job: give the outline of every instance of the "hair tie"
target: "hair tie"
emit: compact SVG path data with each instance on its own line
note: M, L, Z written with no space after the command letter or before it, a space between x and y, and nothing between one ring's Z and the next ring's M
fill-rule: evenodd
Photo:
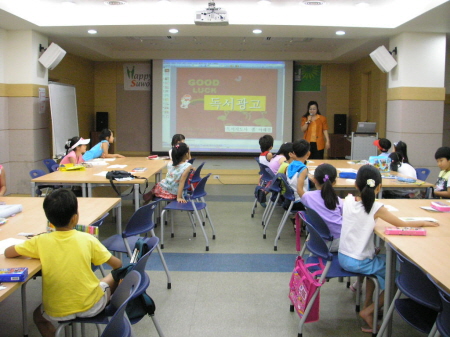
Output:
M323 179L323 182L325 182L329 180L329 176L326 174Z
M372 179L368 179L367 181L367 185L372 188L376 187L375 186L375 181Z
M176 148L178 149L179 148L179 144L175 145Z

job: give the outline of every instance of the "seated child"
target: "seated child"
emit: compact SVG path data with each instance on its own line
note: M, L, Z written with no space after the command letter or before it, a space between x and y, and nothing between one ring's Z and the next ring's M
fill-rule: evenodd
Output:
M1 196L5 195L6 191L6 176L5 171L2 165L0 165L0 196Z
M100 142L95 145L91 149L84 153L83 158L86 161L91 160L97 158L124 158L124 156L117 154L109 154L108 151L109 147L114 141L114 137L113 132L109 129L103 129L100 134L99 137Z
M69 320L78 317L91 317L96 315L104 309L117 285L110 274L100 281L91 269L91 262L95 265L108 264L114 269L121 267L123 263L111 254L96 238L87 233L77 231L73 228L79 222L77 197L70 191L65 189L58 189L45 197L43 204L44 211L49 222L55 227L55 231L38 235L17 245L8 247L5 251L5 257L10 258L21 256L25 256L42 260L42 303L34 312L33 318L42 336L54 336L56 330L52 322Z
M414 168L409 164L403 161L403 155L399 152L394 152L389 155L390 160L391 158L390 170L404 175L410 178L417 179L417 174ZM420 194L420 190L410 189L412 190L406 189L400 189L396 190L389 190L383 191L383 198L415 198Z
M189 175L191 170L195 168L187 161L191 158L188 145L184 143L177 143L172 149L172 162L169 162L167 166L167 171L166 178L162 180L152 188L152 190L144 195L144 200L146 204L156 197L167 199L175 199L182 204L188 202L184 199L183 192L185 182Z
M282 145L281 146L279 150L269 163L269 167L275 175L276 174L277 174L279 169L282 164L288 160L289 156L289 152L292 152L292 143L287 142Z
M264 135L259 139L259 143L261 151L259 158L259 163L268 166L273 156L270 152L270 151L273 147L274 138L270 135Z
M333 240L329 248L331 252L338 252L342 223L342 213L343 203L342 199L338 197L333 187L336 184L337 172L335 167L324 162L315 169L313 180L317 190L305 192L301 198L301 201L304 206L317 212L322 218L328 227L333 238Z
M172 146L168 153L171 160L172 160L172 155L171 157L173 147L179 143L183 142L184 144L185 140L185 136L181 134L175 134L172 138L171 146Z
M295 197L295 201L293 206L291 210L296 211L304 210L304 206L301 202L301 198L305 192L309 190L308 174L308 170L305 164L304 164L308 158L310 154L310 147L309 142L303 139L301 139L294 142L292 146L293 147L293 151L289 153L292 160L288 167L286 172L287 180L294 192Z
M388 139L384 138L380 138L380 139L374 141L373 144L374 145L380 150L380 152L379 156L381 156L388 157L390 153L389 150L391 147L391 143Z
M450 187L449 183L450 173L450 147L440 147L435 154L435 158L437 162L437 165L441 171L440 172L436 184L434 188L434 196L440 198L450 198Z
M66 150L66 156L61 160L60 165L69 164L69 163L74 164L80 164L84 162L83 155L86 151L86 145L90 143L90 139L84 139L80 137L74 137L69 139L65 146Z
M346 270L351 272L376 276L382 290L385 288L385 267L386 263L382 257L376 254L374 243L374 231L376 218L379 218L396 227L431 227L440 226L437 223L425 221L411 221L405 222L394 215L380 202L376 201L376 197L381 189L381 184L382 180L381 175L377 168L369 165L363 165L358 171L355 183L356 187L360 194L360 198L356 198L350 194L345 198L343 209L343 218L338 257L341 267ZM366 285L366 295L363 310L359 313L366 323L368 327L363 327L362 332L371 332L373 325L374 304L372 300L375 285L372 280L368 279ZM384 303L384 296L382 292L379 296L379 304L381 308Z

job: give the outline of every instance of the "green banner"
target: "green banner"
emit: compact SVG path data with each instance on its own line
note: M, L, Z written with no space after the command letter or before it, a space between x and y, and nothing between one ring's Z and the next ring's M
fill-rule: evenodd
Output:
M321 65L294 65L294 91L321 91Z

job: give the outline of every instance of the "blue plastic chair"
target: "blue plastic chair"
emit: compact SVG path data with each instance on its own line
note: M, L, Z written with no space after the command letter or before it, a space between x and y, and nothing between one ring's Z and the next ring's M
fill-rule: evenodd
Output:
M263 235L263 239L267 239L266 238L267 225L272 216L274 210L278 202L281 195L282 188L280 179L278 179L278 175L274 175L272 180L266 187L262 188L269 193L270 193L270 197L268 199L267 205L265 209L262 217ZM273 173L269 167L265 169ZM257 195L255 191L255 198Z
M306 209L306 214L302 211L299 212L300 218L305 222L307 216L309 224L313 226L318 231L322 238L326 241L329 248L330 248L334 238L331 234L329 229L327 225L320 215L317 212L310 208L305 207ZM306 249L306 245L304 244L299 256L303 256ZM308 236L307 239L308 241Z
M128 303L134 296L142 280L138 271L130 271L119 285L111 298L110 302L102 313L94 317L88 318L81 318L73 320L60 322L55 334L55 336L59 336L63 329L69 325L72 325L76 323L96 323L96 319L109 313L110 315L105 317L111 317L111 320L106 320L107 325L101 336L104 337L128 337L132 335L131 325L128 319L125 315L125 310Z
M154 229L155 225L153 218L154 212L158 205L159 201L155 201L141 207L133 214L128 222L124 231L120 234L114 235L101 242L108 250L117 252L126 253L131 259L132 252L130 247L134 247L136 241L140 238L139 234L145 234L150 233L152 237L155 237ZM171 279L169 271L163 255L158 244L157 249L167 276L168 283L166 288L171 289ZM147 242L151 239L145 235L145 241Z
M257 207L258 200L257 195L258 191L266 186L268 182L272 180L274 176L273 172L271 171L269 172L265 170L269 167L265 165L259 163L259 159L260 158L256 157L254 158L257 163L258 163L259 169L259 173L258 173L260 176L258 184L255 188L255 200L252 206L251 215L252 219L254 217L255 211Z
M442 309L437 318L436 323L437 329L441 335L441 336L446 337L450 337L450 294L447 292L434 282L434 280L428 274L428 276L433 282L439 290L439 294L441 299Z
M375 282L375 289L374 294L376 294L374 301L375 305L374 312L374 324L372 336L376 336L378 309L378 300L379 284L375 276L371 276L358 274L346 271L341 267L336 253L330 253L327 244L315 227L308 222L308 216L306 215L304 218L305 223L310 234L309 239L306 243L308 250L313 254L306 259L305 264L311 264L326 263L319 280L320 283L324 284L325 280L333 278L352 277L369 277ZM298 337L302 337L302 332L303 326L312 307L320 291L321 287L318 287L312 297L306 308L303 316L299 324L299 330ZM359 289L357 289L356 296L356 311L360 311L360 295ZM313 272L317 271L318 267L317 266L313 266L308 269ZM290 312L294 311L293 305L291 305Z
M187 161L192 165L194 162L196 158L192 158Z
M419 267L404 256L390 244L390 246L397 254L397 259L400 265L400 271L395 281L398 287L397 291L380 328L378 336L382 336L386 328L395 308L401 317L412 326L423 333L427 333L430 336L434 336L436 329L435 321L439 311L441 311L441 302L438 291L433 283ZM402 293L409 298L399 298Z
M44 194L48 194L49 190L55 189L54 188L54 186L50 185L38 185L36 189L36 195L41 196L42 194L42 190L45 189L46 189L46 193ZM34 169L36 170L32 170L29 172L31 179L34 179L42 176L48 174L44 171L39 169Z
M180 203L176 201L173 201L166 205L161 213L161 223L165 224L165 215L167 211L185 211L189 213L189 217L193 228L193 237L196 237L196 220L197 218L198 224L202 231L206 242L206 251L209 251L209 241L204 228L205 220L203 216L200 216L202 210L205 210L207 218L212 230L212 239L215 240L215 231L204 197L206 196L205 185L211 174L210 173L202 178L193 192L191 198L185 203ZM164 225L161 225L161 248L164 248ZM174 238L174 231L173 218L171 224L171 237ZM201 200L201 202L197 202L196 200Z
M419 180L426 181L430 173L430 170L426 168L418 168L414 169L416 170L417 179Z
M59 165L52 159L44 159L43 162L47 168L49 172L50 173L54 172L54 165Z

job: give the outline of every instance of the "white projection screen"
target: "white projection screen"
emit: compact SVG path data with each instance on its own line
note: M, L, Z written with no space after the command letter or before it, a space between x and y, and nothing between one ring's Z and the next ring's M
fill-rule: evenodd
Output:
M166 153L170 149L172 136L178 133L183 134L192 152L199 154L215 154L247 155L260 153L258 139L267 133L274 137L274 151L278 150L283 142L292 141L293 99L293 62L277 61L209 60L153 60L152 127L152 153Z

